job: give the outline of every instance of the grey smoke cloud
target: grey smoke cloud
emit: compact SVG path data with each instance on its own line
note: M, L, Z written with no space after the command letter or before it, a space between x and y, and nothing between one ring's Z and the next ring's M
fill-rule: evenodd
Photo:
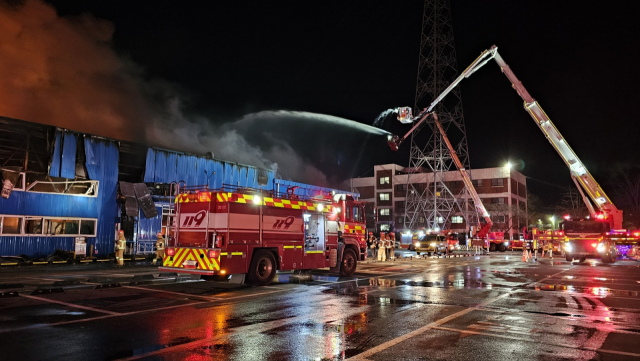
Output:
M27 0L15 6L0 2L0 79L4 79L0 91L0 115L63 127L73 130L200 154L212 151L217 158L276 170L282 178L319 185L337 184L341 179L326 176L320 169L331 169L341 162L339 157L348 158L346 142L357 144L366 135L381 135L385 132L373 127L333 116L303 112L281 111L266 111L244 115L238 119L210 119L189 113L184 109L185 93L180 87L160 79L148 79L142 67L114 50L112 44L113 24L87 14L72 18L60 17L52 6L38 0Z

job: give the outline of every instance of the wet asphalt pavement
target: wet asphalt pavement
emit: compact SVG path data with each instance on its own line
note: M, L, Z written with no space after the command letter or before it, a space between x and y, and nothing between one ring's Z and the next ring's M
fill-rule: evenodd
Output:
M372 262L360 263L355 277L339 278L322 270L313 271L311 278L279 274L272 286L260 287L198 280L159 273L155 267L134 263L117 270L113 265L88 265L42 268L28 267L0 270L0 346L5 360L313 360L640 360L640 261L619 261L611 266L593 261L573 265L559 258L523 263L519 254L506 252L489 256L439 259L406 259L382 263Z

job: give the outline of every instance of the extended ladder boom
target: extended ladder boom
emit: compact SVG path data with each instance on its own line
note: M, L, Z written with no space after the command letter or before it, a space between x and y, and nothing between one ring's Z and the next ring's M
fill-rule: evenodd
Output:
M579 189L582 188L599 209L604 212L606 217L611 217L611 228L618 229L622 228L622 211L617 209L603 190L586 168L537 102L527 91L502 58L497 52L497 48L494 44L490 51L494 51L493 58L500 67L502 71L512 83L512 86L524 101L524 107L534 120L549 141L570 169L571 175L575 182L580 185ZM592 211L595 209L587 202L587 207Z
M441 134L447 146L453 161L456 165L461 174L465 186L472 198L477 212L485 219L486 223L478 232L476 236L480 238L484 238L493 224L489 214L483 204L473 185L468 173L459 159L443 128L439 122L436 113L432 113L434 120L434 122Z

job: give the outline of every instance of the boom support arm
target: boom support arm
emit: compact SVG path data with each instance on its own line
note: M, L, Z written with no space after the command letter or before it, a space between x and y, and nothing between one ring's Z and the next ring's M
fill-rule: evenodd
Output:
M434 118L434 122L442 136L453 160L461 174L465 186L472 197L477 213L485 219L486 223L475 235L479 238L484 238L493 224L489 214L483 204L473 185L469 175L458 157L443 128L439 122L436 113L432 113Z

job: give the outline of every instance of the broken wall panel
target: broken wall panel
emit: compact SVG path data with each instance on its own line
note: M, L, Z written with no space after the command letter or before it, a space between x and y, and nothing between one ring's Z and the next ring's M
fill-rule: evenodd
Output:
M135 196L142 211L145 217L148 219L156 217L158 214L155 204L152 199L147 187L145 183L136 183L132 185L135 192Z
M119 183L120 189L120 193L125 199L124 207L126 215L136 217L138 214L138 203L136 195L133 184L128 182L120 181Z

